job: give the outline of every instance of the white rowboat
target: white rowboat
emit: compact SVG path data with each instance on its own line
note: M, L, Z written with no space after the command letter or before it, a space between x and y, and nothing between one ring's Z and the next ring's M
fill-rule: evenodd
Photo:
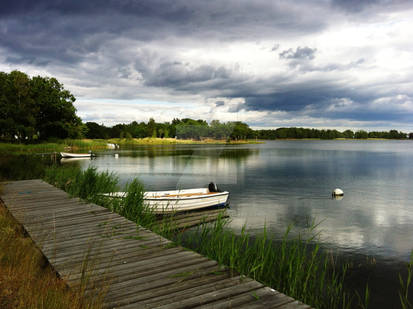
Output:
M60 152L62 158L84 158L91 157L94 155L91 153L72 153Z
M163 191L149 191L144 193L144 205L152 209L154 213L160 214L165 213L188 211L209 207L213 207L226 206L228 202L229 193L228 191L220 192L210 192L208 188L198 188L194 189L177 190ZM126 196L127 192L115 192L103 195L116 198L122 198Z

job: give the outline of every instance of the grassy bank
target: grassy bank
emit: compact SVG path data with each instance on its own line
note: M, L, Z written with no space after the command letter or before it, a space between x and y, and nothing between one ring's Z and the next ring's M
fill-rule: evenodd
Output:
M64 140L57 140L53 142L49 142L33 144L24 144L0 143L0 155L21 154L49 153L54 152L69 151L88 150L92 150L107 149L107 141L103 140L80 139L78 140L66 139Z
M21 154L48 153L54 152L69 151L77 152L75 151L100 150L107 149L107 144L110 143L117 144L121 146L156 145L195 144L195 145L212 144L250 144L263 143L263 141L251 140L241 140L233 141L209 139L199 140L183 140L171 138L132 138L126 139L115 138L106 140L100 139L74 139L57 140L53 142L49 142L33 144L17 144L0 142L0 155Z
M146 145L176 145L174 144L193 145L214 144L218 145L227 144L231 145L244 144L255 144L264 143L264 141L256 140L230 140L210 139L210 138L199 140L186 139L164 138L152 138L149 137L145 138L131 138L127 139L127 138L122 139L118 138L109 139L108 142L120 145L121 146Z
M58 278L46 260L29 237L25 236L22 228L7 211L0 200L0 308L8 309L47 308L53 309L58 308L69 308L84 309L101 308L101 300L103 296L103 292L94 298L85 298L83 290L69 290L64 282Z
M240 273L249 276L286 294L318 308L354 308L362 302L357 299L354 292L346 291L343 286L347 266L339 267L335 264L334 257L321 251L312 229L306 231L307 238L302 234L296 238L290 237L289 230L281 237L281 241L275 242L265 228L260 235L250 235L245 228L239 236L227 228L227 220L220 219L213 224L202 225L197 232L177 235L172 233L173 222L166 222L162 225L154 225L156 217L143 205L143 186L136 179L126 186L127 198L123 199L108 199L98 193L111 192L119 190L116 176L108 173L98 173L92 167L85 171L75 169L49 168L46 172L45 180L73 195L104 206L143 226L151 228L169 238L173 237L177 244L183 244L204 255L216 260L220 263L228 266Z

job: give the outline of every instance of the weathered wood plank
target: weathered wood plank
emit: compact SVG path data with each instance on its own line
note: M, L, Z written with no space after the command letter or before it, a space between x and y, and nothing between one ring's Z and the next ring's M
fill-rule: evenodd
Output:
M232 297L226 298L221 299L217 301L203 305L194 307L200 309L221 309L238 307L241 305L252 304L263 297L273 296L269 289L267 287L263 287L258 289L246 292Z
M218 281L223 276L229 276L227 271L219 275L214 274L222 268L216 265L198 269L196 273L184 278L173 277L146 282L142 284L130 286L130 289L123 289L124 294L120 294L116 297L112 296L106 298L106 302L105 308L110 308L117 307L121 303L126 305L132 303L134 299L142 299L151 298L151 295L155 295L163 290L167 291L175 287L179 288L180 285L189 285L200 282L200 286L203 280L213 280ZM139 296L142 295L142 298Z
M137 250L136 248L131 249L134 251L125 252L119 251L112 251L111 254L104 255L100 255L97 253L93 255L94 270L98 270L102 268L105 268L108 263L114 263L110 265L124 264L124 263L129 265L137 260L146 260L162 256L167 256L176 254L184 251L183 248L178 247L169 249L153 251L152 254L142 255L141 250ZM84 258L76 260L71 259L61 262L56 262L55 266L58 265L59 270L71 270L78 265L83 262Z
M137 259L140 259L152 256L162 255L166 255L172 252L179 252L183 250L182 247L167 248L164 246L160 246L152 247L144 249L134 245L132 246L119 246L112 248L103 248L95 247L90 251L90 255L97 261L110 259L117 260L124 260L127 262L132 262ZM64 257L60 257L55 259L55 265L58 265L59 268L66 268L71 266L72 264L77 265L85 260L85 254L77 252L76 254Z
M218 300L234 296L240 294L256 290L264 286L256 281L252 280L239 283L238 285L225 288L216 291L210 292L194 297L188 297L184 299L161 306L157 307L160 309L178 309L191 308Z
M146 298L140 300L137 298L132 296L123 298L116 305L117 308L152 308L162 306L189 296L193 297L225 288L237 285L241 282L241 276L232 277L228 277L228 275L221 275L219 276L211 276L203 277L178 284L171 285L155 291L151 291L151 294L147 293L146 294ZM141 293L138 295L145 294L145 293Z
M158 306L169 303L169 299L177 299L181 297L185 297L188 295L198 295L200 290L199 287L207 288L211 287L215 289L221 287L224 281L230 280L237 281L238 277L234 279L230 278L227 272L217 275L208 275L193 279L175 283L174 284L170 284L159 289L154 289L144 292L137 293L128 291L123 294L118 301L105 304L105 308L109 308L113 307L120 308L132 308L141 307L141 308Z
M151 241L150 243L141 244L137 246L135 243L125 244L116 243L106 244L104 248L102 247L102 243L94 244L90 247L93 254L98 254L102 249L106 250L117 251L122 249L126 249L133 248L138 250L142 252L146 252L158 250L163 250L170 243L166 242L155 242ZM53 257L56 262L68 259L78 258L84 256L85 250L78 250L75 252L71 251L66 253L57 252Z
M295 300L290 297L289 297L284 294L275 291L274 290L273 295L267 295L263 297L252 303L243 305L238 308L250 309L248 308L256 309L265 307L266 308L284 308ZM298 308L302 309L298 306L298 301L297 303L297 307L289 307L292 308Z
M126 263L126 261L116 261L114 262L109 259L107 267L103 265L98 268L94 267L90 278L99 277L105 274L114 275L112 276L121 278L123 274L130 274L130 269L133 268L136 275L143 276L146 274L151 274L162 271L164 269L170 269L170 264L179 265L186 265L204 261L205 258L196 255L188 251L183 251L170 255L164 255L151 258L151 262L146 259ZM76 281L76 280L80 279L81 273L76 273L70 277L70 280Z

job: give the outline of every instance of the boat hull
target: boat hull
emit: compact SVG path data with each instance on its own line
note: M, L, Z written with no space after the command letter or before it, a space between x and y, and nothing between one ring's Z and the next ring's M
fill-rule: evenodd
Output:
M223 206L227 205L229 193L227 192L222 194L212 194L209 196L198 197L188 198L164 199L160 198L144 198L144 205L152 209L153 213L167 213L176 212L187 211L205 208Z
M76 153L72 153L60 152L60 153L63 159L64 158L89 158L93 155L90 153L82 154Z
M155 214L163 214L167 213L188 211L212 207L217 207L226 206L228 203L229 192L209 192L208 189L202 188L198 189L181 190L165 191L153 191L144 193L144 205L152 210ZM127 195L125 192L115 192L106 196L121 198Z

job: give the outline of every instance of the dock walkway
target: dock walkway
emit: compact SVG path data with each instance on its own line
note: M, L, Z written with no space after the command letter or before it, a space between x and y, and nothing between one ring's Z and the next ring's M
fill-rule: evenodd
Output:
M100 206L84 202L76 198L72 198L65 192L40 180L1 182L1 199L13 216L19 221L59 275L72 288L78 287L85 281L84 277L85 259L92 268L88 276L88 288L92 294L92 286L104 282L107 292L104 301L104 308L160 308L164 309L181 308L259 308L306 309L310 307L249 278L240 275L199 254L176 245L172 242Z

